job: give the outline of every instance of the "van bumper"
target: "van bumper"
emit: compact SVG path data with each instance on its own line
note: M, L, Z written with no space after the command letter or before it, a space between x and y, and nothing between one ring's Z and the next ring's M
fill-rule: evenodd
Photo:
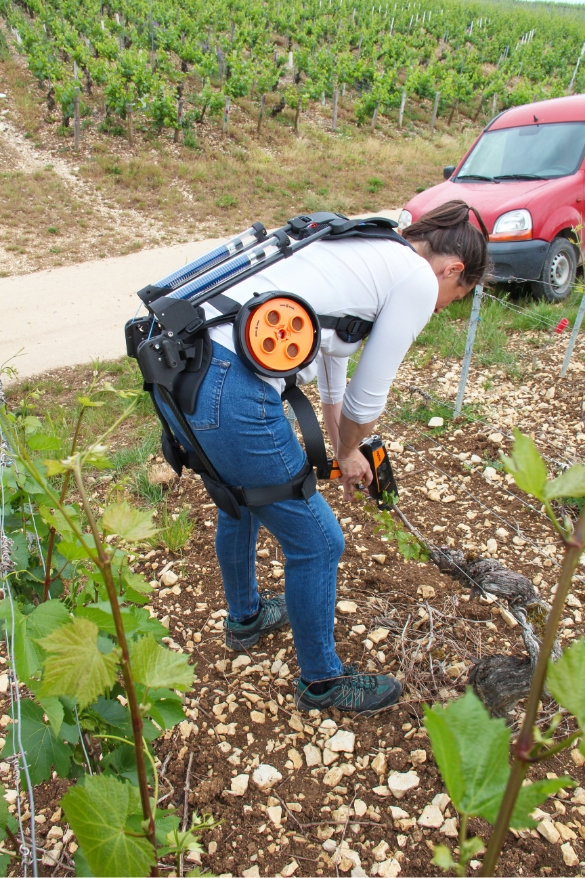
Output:
M490 279L498 281L509 281L538 280L541 276L543 265L550 243L543 240L531 240L527 241L495 243L489 242L488 247L490 262L489 275Z

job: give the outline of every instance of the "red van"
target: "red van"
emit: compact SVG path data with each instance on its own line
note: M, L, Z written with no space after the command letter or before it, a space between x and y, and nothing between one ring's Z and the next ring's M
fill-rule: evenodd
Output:
M502 112L489 123L457 166L449 166L444 169L445 182L419 193L406 204L400 215L399 226L405 228L429 210L451 199L463 199L480 212L490 233L491 276L496 281L529 283L534 293L553 301L561 301L570 293L581 257L575 230L582 225L585 175L585 95L576 95L519 106Z

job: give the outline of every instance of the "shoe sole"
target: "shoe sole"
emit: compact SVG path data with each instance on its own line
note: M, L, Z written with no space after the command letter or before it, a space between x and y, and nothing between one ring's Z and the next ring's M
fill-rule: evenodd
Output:
M226 632L225 647L233 651L242 652L249 647L255 645L262 636L274 630L289 624L288 615L286 618L264 628L246 637L241 638L236 636L233 632Z

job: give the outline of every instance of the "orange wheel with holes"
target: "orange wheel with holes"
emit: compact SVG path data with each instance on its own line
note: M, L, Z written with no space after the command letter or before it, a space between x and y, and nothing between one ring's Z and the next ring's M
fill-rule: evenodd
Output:
M301 366L312 352L314 345L314 330L313 321L309 313L299 302L284 296L272 298L264 302L249 315L246 326L246 340L248 349L256 362L268 370L276 372L288 372Z

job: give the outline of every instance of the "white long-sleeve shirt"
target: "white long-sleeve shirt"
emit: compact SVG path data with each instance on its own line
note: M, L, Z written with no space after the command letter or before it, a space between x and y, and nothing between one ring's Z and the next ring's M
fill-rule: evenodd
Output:
M315 362L298 374L298 383L307 383L317 375L321 400L327 404L343 401L342 412L355 423L367 423L376 419L384 409L390 386L409 347L431 317L437 301L438 281L428 262L409 247L390 240L349 238L341 241L315 242L292 256L263 270L226 291L226 295L243 304L255 294L275 290L297 294L311 304L317 314L338 317L349 315L375 322L349 384L346 377L349 357L359 349L361 342L349 344L341 340L333 330L322 329L320 350ZM234 352L231 324L211 328L211 338ZM275 378L265 378L280 394L284 389L284 380ZM219 314L210 304L205 306L207 318Z

